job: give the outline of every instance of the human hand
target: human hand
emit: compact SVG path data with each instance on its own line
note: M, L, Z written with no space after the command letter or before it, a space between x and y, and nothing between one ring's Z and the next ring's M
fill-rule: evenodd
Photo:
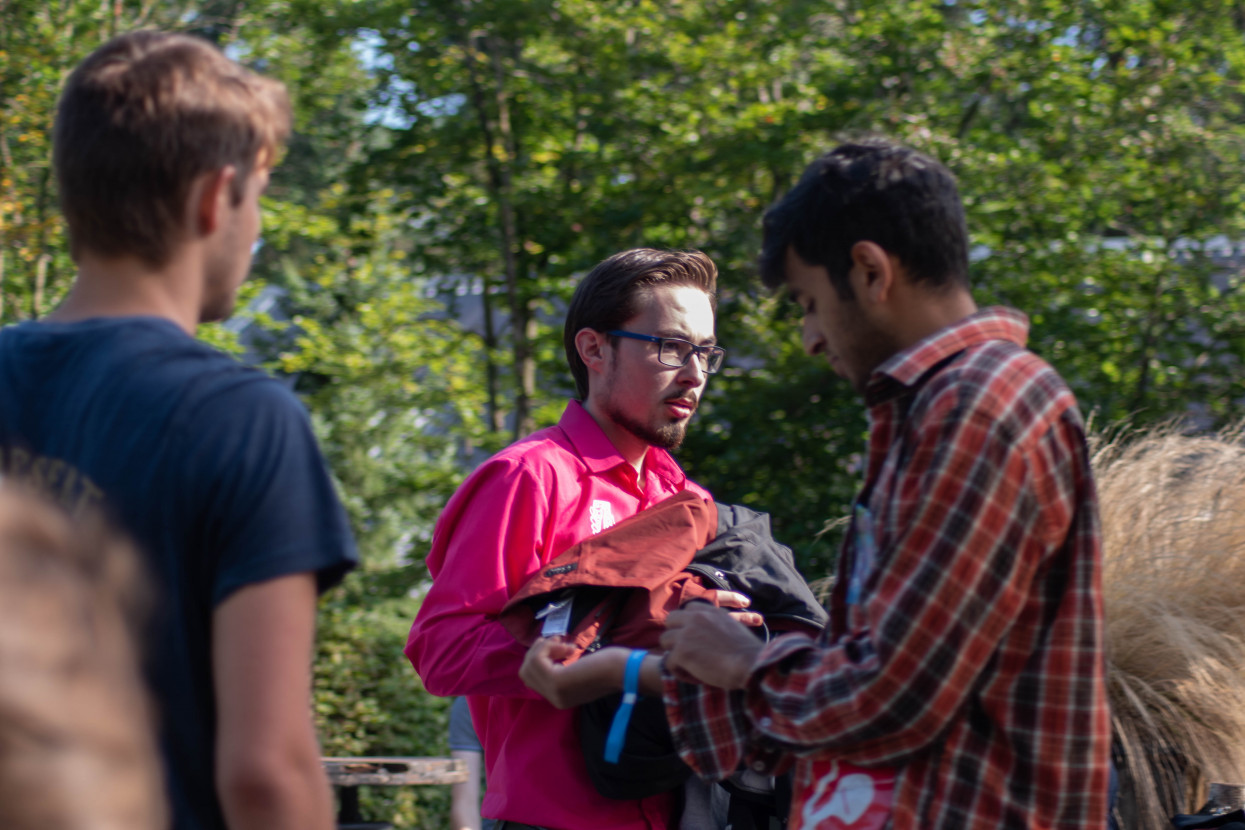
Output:
M725 590L717 589L711 592L716 598L716 602L719 607L729 609L730 615L744 625L751 627L761 627L764 623L764 617L759 613L747 610L750 605L750 598L741 593Z
M561 662L574 653L574 646L555 638L540 638L530 647L519 670L519 675L523 682L559 709L571 708L621 690L626 659L631 649L612 647L587 655L568 665Z
M670 614L660 641L661 646L666 652L666 665L677 677L727 689L741 689L746 686L752 666L764 645L731 612L703 603L690 603L685 607Z

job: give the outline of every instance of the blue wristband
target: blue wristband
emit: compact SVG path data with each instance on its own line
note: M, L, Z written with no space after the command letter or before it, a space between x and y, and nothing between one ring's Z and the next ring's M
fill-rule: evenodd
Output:
M605 748L604 759L610 763L618 763L624 743L626 730L635 704L638 698L638 688L641 665L648 652L637 648L629 656L625 667L622 702L612 721Z

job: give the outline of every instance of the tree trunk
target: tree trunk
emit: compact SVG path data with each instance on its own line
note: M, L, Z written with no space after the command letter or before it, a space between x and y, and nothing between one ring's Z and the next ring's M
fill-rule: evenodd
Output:
M498 201L502 227L502 240L508 299L510 308L514 366L518 385L515 403L514 435L516 440L534 431L531 402L535 394L535 369L531 345L536 333L529 303L519 283L519 271L517 258L518 238L513 200L513 162L517 155L517 143L510 120L509 99L505 87L505 73L498 43L491 35L485 40L494 72L494 87L501 154L495 160L498 170Z
M531 346L531 306L523 295L519 282L517 225L513 203L513 183L512 164L515 153L515 141L509 113L509 100L505 90L505 74L496 38L483 33L467 31L464 38L465 59L473 100L480 128L490 191L498 207L499 241L507 294L516 389L514 404L514 434L516 439L530 433L534 426L530 409L534 391L535 374ZM490 79L481 75L481 64L487 61L492 70L492 95L486 94ZM490 398L496 400L495 395L490 389Z
M486 351L486 391L488 428L490 432L500 432L504 425L504 418L498 402L498 371L494 355L497 343L492 306L491 281L486 277L481 278L483 324L484 328L484 343Z
M1155 278L1151 310L1145 324L1140 352L1139 376L1131 409L1136 412L1146 408L1148 396L1150 392L1151 368L1150 366L1152 354L1157 346L1162 320L1162 296L1165 285L1164 273L1160 272Z

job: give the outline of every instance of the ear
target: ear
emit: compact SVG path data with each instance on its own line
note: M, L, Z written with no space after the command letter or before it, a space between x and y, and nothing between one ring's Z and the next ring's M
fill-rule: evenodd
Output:
M870 241L857 241L850 250L853 264L849 277L857 299L873 305L885 304L891 300L895 288L896 264L892 257L879 245Z
M210 235L218 228L227 210L232 205L231 190L232 183L237 174L236 168L230 164L222 168L202 174L192 188L192 204L194 225L199 234Z
M574 339L575 345L581 359L588 369L590 373L602 371L606 360L605 348L609 343L609 336L594 329L584 327L577 332Z

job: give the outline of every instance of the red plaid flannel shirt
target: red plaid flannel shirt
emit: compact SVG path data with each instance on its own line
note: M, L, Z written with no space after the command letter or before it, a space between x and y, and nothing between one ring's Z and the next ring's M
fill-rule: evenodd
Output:
M782 636L768 644L756 662L748 690L730 693L665 678L668 715L679 752L705 778L722 779L744 763L761 772L817 759L838 758L866 767L893 767L897 776L892 826L895 830L1033 828L1102 828L1106 821L1110 727L1105 691L1099 523L1083 425L1072 394L1052 368L1025 349L1027 319L1011 309L991 307L947 328L889 359L872 375L865 393L871 422L867 479L857 503L871 513L876 561L862 564L863 587L855 604L847 602L853 568L863 549L859 517L841 550L829 624L817 641L801 635Z

